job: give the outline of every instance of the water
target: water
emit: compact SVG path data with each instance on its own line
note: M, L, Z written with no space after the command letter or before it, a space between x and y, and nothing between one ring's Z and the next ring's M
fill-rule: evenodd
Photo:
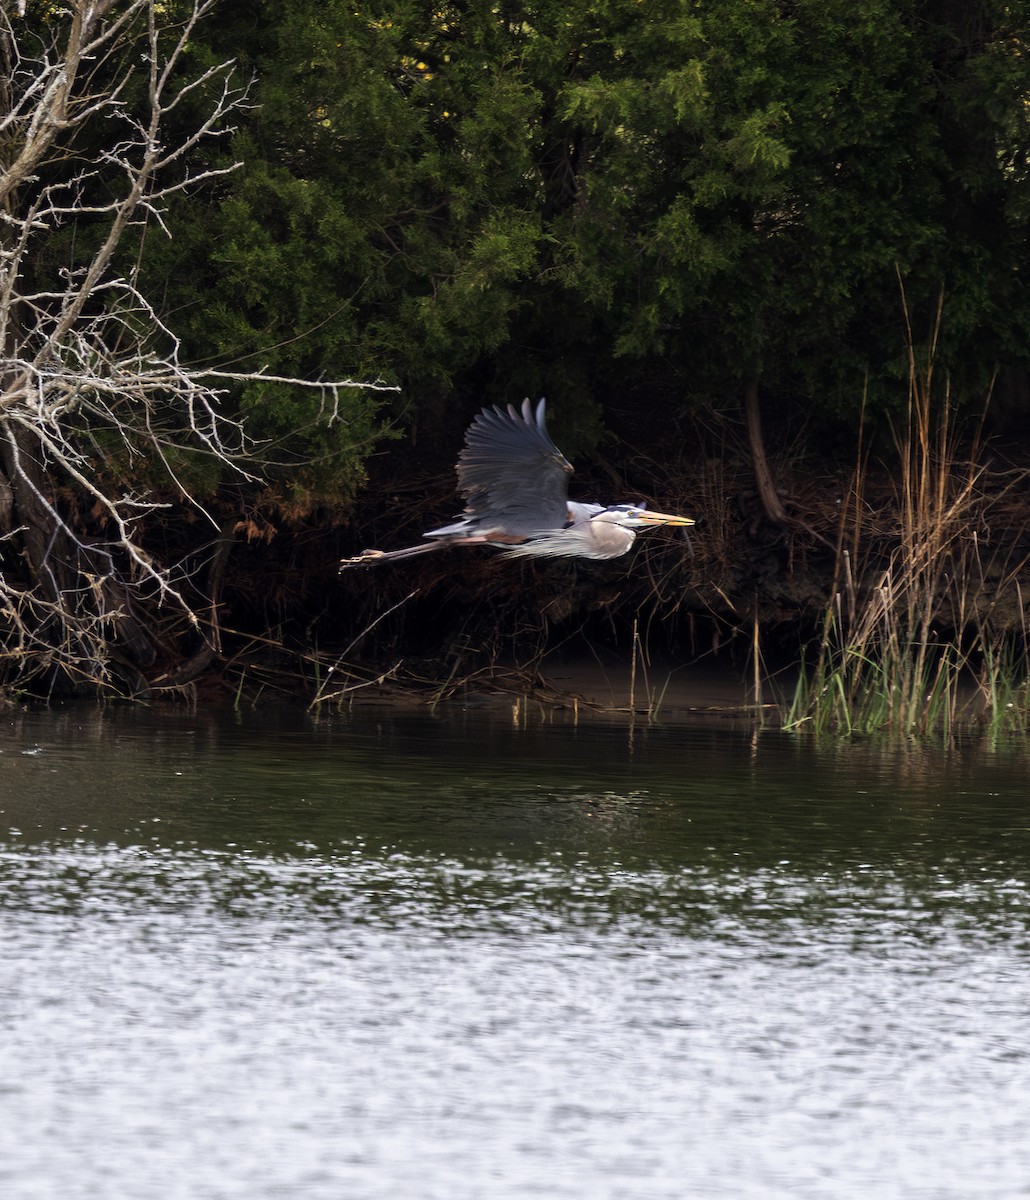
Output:
M518 729L490 714L358 718L317 724L296 711L235 715L93 710L7 717L0 746L0 1195L16 1200L237 1198L681 1200L685 1197L1014 1197L1030 1195L1030 1009L1029 1005L1030 758L1022 751L888 749L865 744L818 748L785 735L720 728L637 729L552 723Z

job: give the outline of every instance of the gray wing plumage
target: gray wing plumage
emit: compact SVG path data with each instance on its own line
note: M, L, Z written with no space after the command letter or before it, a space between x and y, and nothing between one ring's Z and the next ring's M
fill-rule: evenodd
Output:
M465 516L485 531L495 528L511 535L525 535L564 527L568 518L568 477L573 469L552 441L545 425L545 401L540 400L534 409L527 398L520 411L510 404L506 410L496 407L479 412L467 432L465 445L457 464L459 490L466 502Z

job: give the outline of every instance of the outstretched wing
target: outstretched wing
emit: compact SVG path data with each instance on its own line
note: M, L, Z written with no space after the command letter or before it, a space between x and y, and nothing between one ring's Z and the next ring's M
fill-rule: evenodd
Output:
M527 398L518 412L514 407L485 409L471 422L457 466L459 490L466 502L466 517L484 529L515 535L525 535L562 528L568 520L568 477L574 470L552 441L545 426L545 401L540 399L535 410Z

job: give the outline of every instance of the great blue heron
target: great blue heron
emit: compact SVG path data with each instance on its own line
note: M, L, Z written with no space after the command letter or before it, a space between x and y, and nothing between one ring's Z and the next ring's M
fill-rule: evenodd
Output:
M458 490L467 503L462 518L454 523L425 533L426 543L391 551L367 550L358 556L341 561L341 568L412 557L452 545L487 545L501 548L507 556L583 557L600 560L622 556L633 546L636 530L660 525L693 526L692 518L648 511L643 504L607 506L568 500L568 477L574 470L550 438L545 425L545 400L540 400L534 409L528 398L518 411L514 406L486 408L472 420L457 464Z

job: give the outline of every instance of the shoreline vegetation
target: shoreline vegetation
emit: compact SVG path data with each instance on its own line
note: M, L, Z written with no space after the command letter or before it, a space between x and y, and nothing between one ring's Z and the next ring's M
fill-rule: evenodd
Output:
M602 654L581 631L561 634L560 598L544 593L532 653L520 655L504 632L474 650L473 619L451 643L451 656L359 666L347 656L424 589L447 593L458 571L479 577L464 602L500 613L499 624L525 619L525 607L513 604L502 574L516 572L521 583L541 573L455 550L448 566L390 574L389 585L415 589L380 612L339 656L308 654L309 708L347 708L366 699L430 707L456 701L510 703L514 722L525 721L532 707L648 721L704 715L742 718L792 731L844 735L890 734L949 738L957 733L986 733L993 737L1030 732L1030 683L1026 597L1028 472L1010 465L984 466L993 453L980 421L963 437L945 385L937 403L932 357L920 368L910 341L908 404L893 443L894 465L873 470L859 435L856 462L835 500L835 529L824 505L821 529L785 515L778 546L786 565L774 587L771 619L760 586L754 590L749 622L730 598L728 582L706 574L714 557L729 561L742 530L723 527L724 544L705 543L706 521L684 561L672 567L669 540L640 547L644 575L624 613L618 593L605 600L616 636ZM672 614L689 627L694 652L677 662L668 645L653 659L650 635ZM714 634L712 648L698 654L696 625L706 617ZM793 621L784 616L785 580L798 575ZM371 568L364 578L376 595L383 568ZM723 604L701 601L705 589ZM236 703L247 693L242 675ZM813 555L819 565L797 563ZM769 650L769 624L777 627ZM583 595L598 597L588 583Z
M729 492L703 520L689 547L663 536L644 538L624 568L516 565L490 553L455 550L431 568L370 568L342 583L335 576L334 538L307 535L320 559L297 590L305 599L325 588L326 609L342 601L363 624L344 646L305 644L292 619L264 633L233 628L226 616L271 565L273 578L293 571L269 546L259 545L259 564L225 576L216 651L205 645L202 668L190 677L147 680L116 670L106 696L154 703L229 703L243 707L289 698L317 713L370 703L435 708L456 703L510 706L515 723L554 711L635 722L727 717L794 731L841 735L898 734L947 738L958 733L1014 734L1030 732L1026 568L1030 551L1026 472L1005 462L980 435L963 447L946 404L939 422L927 400L929 391L914 382L906 426L896 446L897 468L862 460L849 475L824 479L821 511L809 504L804 523L775 528ZM256 546L236 542L248 560ZM789 504L796 491L780 482Z
M404 6L310 0L252 8L207 0L0 1L0 694L13 703L82 698L246 705L286 695L318 712L388 697L432 707L483 695L505 696L520 720L536 703L655 721L671 711L716 706L802 733L917 737L1030 732L1030 0L832 0L800 6L733 0ZM696 517L688 540L655 530L612 563L512 562L479 549L337 574L336 562L370 547L408 546L456 514L453 462L474 412L545 396L554 436L576 466L574 496Z
M357 587L380 600L403 588L408 593L382 608L342 652L297 652L296 677L257 658L236 672L235 704L259 702L262 693L302 695L313 712L370 703L413 704L431 709L450 703L510 705L515 723L555 710L636 721L707 717L740 718L790 731L843 735L887 734L949 738L962 732L1000 736L1030 732L1030 684L1026 601L1027 473L994 458L978 424L963 444L947 395L935 405L932 361L920 372L912 351L908 408L893 448L896 464L871 468L860 436L857 462L831 504L806 519L747 543L742 521L726 521L729 497L685 553L667 538L642 543L632 574L611 572L606 595L589 567L547 572L455 550L449 563L419 570L371 568ZM436 594L443 609L466 608L450 626L447 652L385 660L377 631L411 603ZM713 561L730 562L736 548L754 571L756 551L769 563L770 545L777 549L782 568L769 572L767 592L755 585L749 612L739 600L740 588L710 572ZM603 605L610 634L599 648L587 631L590 605ZM692 649L679 657L663 630L671 618ZM530 597L511 594L515 582L535 589ZM706 531L721 524L724 541L715 543ZM711 637L711 647L699 649L702 623ZM510 632L521 624L522 648ZM573 576L579 595L567 591Z

